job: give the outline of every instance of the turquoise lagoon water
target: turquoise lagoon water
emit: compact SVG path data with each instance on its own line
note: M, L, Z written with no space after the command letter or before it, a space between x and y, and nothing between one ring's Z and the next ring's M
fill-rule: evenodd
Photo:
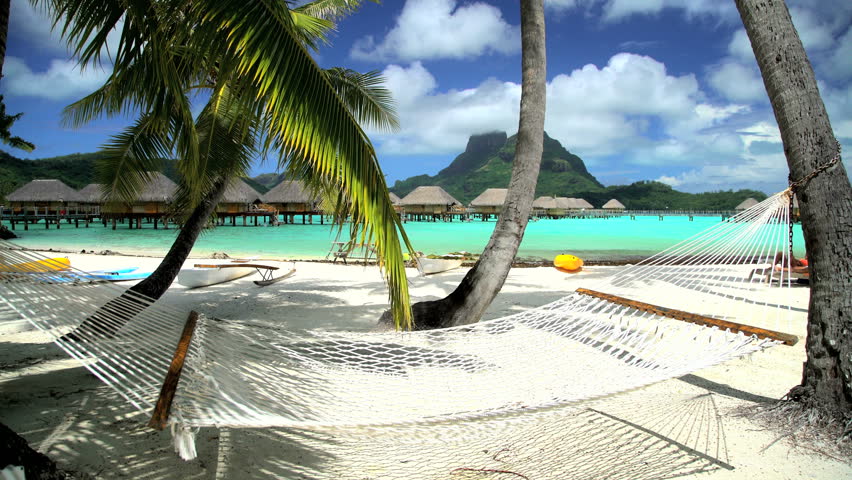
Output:
M656 216L637 216L635 220L625 217L605 219L566 219L530 221L518 254L520 258L552 260L556 254L570 253L588 260L623 260L649 256L673 245L721 221L721 217L696 217L690 222L688 217L670 216L661 221ZM338 233L327 224L321 226L316 216L313 224L291 224L276 226L222 226L204 232L192 251L193 256L205 256L215 252L225 252L232 256L252 256L260 258L320 259L325 257ZM151 225L144 225L142 229L132 229L120 224L115 231L96 222L88 228L77 228L65 223L59 231L53 225L48 231L42 224L32 225L26 232L18 224L15 232L20 238L13 241L23 247L72 251L89 250L110 250L128 254L164 255L177 235L176 229L154 230ZM496 222L471 221L467 222L407 222L404 227L416 250L429 254L440 254L462 251L478 253L485 247ZM804 254L801 228L797 224L794 245L798 245L796 255Z

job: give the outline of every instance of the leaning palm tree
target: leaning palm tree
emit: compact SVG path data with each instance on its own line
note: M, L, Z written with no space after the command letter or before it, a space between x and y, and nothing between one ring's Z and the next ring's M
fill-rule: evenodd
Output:
M416 328L422 329L446 327L477 322L502 288L522 239L532 207L533 198L539 172L543 147L546 89L545 24L543 6L543 0L521 0L522 57L522 92L517 145L509 187L504 205L493 233L479 260L450 295L440 300L416 303L412 307Z
M115 115L134 109L144 112L133 126L106 146L114 155L104 172L113 171L108 187L112 198L133 198L163 157L176 156L182 181L182 202L198 222L206 222L205 210L212 212L227 175L218 162L226 153L219 141L242 142L260 154L276 153L285 163L286 171L325 192L338 192L338 211L348 213L353 226L367 241L374 242L387 279L394 318L400 327L410 326L410 314L400 238L408 245L399 217L395 215L373 147L357 120L372 111L362 102L344 102L340 92L353 90L352 76L320 70L306 49L322 42L334 23L328 18L317 18L318 12L348 12L359 5L361 0L322 0L291 10L285 2L248 2L244 0L170 1L136 4L115 1L55 0L48 2L61 31L85 66L98 62L109 32L115 28L121 29L121 41L113 55L114 69L106 85L68 109L68 122L78 125L102 115ZM212 116L204 128L192 117L190 92L209 91L210 98L205 109ZM241 162L233 160L231 174L239 174ZM234 121L219 122L223 114Z
M7 115L3 96L0 94L0 141L8 146L29 152L31 152L35 149L35 145L28 141L11 133L11 129L15 122L21 118L24 113L20 113L13 115Z

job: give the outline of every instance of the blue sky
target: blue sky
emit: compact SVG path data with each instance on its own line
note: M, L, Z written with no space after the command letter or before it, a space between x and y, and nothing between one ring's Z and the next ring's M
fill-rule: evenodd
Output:
M688 192L746 188L774 192L786 187L787 170L779 135L753 55L732 0L545 0L547 20L548 88L546 132L584 160L591 173L606 185L656 179ZM423 173L435 174L462 152L470 135L497 130L516 133L520 92L520 43L518 1L385 0L381 6L366 2L359 13L341 22L332 44L315 55L322 67L343 66L361 71L378 70L384 74L396 100L403 128L396 133L369 132L390 185L396 180ZM106 77L108 66L80 71L45 17L23 0L13 0L6 62L0 87L10 113L26 112L13 131L37 145L35 153L9 152L16 156L32 159L94 150L128 123L128 119L101 120L74 131L59 124L61 108L96 88ZM852 147L852 3L848 0L787 0L793 19L813 64L835 133L849 152ZM253 168L254 174L275 170L275 164L267 163Z

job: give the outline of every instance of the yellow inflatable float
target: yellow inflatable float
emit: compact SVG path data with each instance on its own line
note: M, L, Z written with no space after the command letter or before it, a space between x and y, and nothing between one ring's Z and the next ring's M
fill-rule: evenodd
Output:
M577 272L581 270L584 263L582 259L578 257L573 255L563 254L555 257L554 262L554 266L559 269L568 272Z

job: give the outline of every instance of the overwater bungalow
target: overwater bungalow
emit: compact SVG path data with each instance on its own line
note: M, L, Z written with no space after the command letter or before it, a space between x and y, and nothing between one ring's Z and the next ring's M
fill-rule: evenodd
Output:
M217 213L238 213L250 211L252 205L256 205L262 203L261 199L262 195L241 179L237 178L231 181L223 195L216 209Z
M135 223L136 228L141 228L142 221L153 222L155 230L161 220L167 229L170 212L170 206L178 187L173 181L160 172L155 172L133 202L109 201L102 204L101 210L104 223L111 219L113 230L118 222L129 221L129 225L132 229Z
M594 206L590 203L584 199L580 198L574 198L575 204L576 204L578 208L583 209L590 210L594 209Z
M263 206L262 195L241 179L237 178L231 181L223 195L216 209L219 225L225 225L230 218L230 225L236 225L236 217L242 217L242 224L247 226L249 218L253 219L254 225L258 225L258 218L265 218L265 222L271 222L276 219L274 208Z
M6 196L12 215L64 215L79 208L79 193L61 181L54 179L37 179L28 183Z
M403 206L406 217L410 220L451 220L454 215L464 216L466 212L461 203L439 186L420 186L401 199L400 203Z
M504 188L488 188L471 202L470 205L473 210L472 215L478 215L484 221L489 219L492 215L496 217L500 212L505 202L508 190Z
M564 215L564 210L559 207L555 198L550 196L541 196L533 201L533 215L540 217L544 216L549 217L555 217Z
M100 208L103 202L103 184L90 184L78 191L80 210L90 213L97 214L100 212Z
M626 208L621 202L616 199L611 199L602 206L602 209L607 210L615 211L620 210L625 210Z
M398 215L402 215L404 211L404 208L401 203L401 198L393 192L389 192L389 197L392 203L394 210Z
M320 199L306 188L302 182L295 180L284 180L269 191L261 196L263 203L269 205L278 211L278 214L282 215L284 223L293 223L296 215L301 215L303 224L307 221L312 223L312 215L321 215L320 206Z
M751 197L749 197L738 205L735 208L736 211L742 211L752 207L758 204L759 202L755 199Z

